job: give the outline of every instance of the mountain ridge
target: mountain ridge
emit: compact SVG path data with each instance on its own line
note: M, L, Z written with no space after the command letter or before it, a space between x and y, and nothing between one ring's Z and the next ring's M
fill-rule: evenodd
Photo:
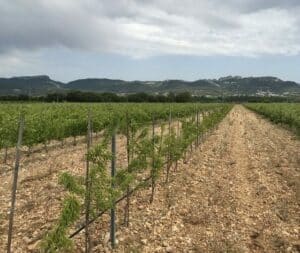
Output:
M58 92L64 93L73 90L88 92L95 92L99 93L108 92L120 94L127 94L143 92L154 94L165 94L171 92L177 93L184 92L189 92L194 95L203 96L237 96L241 95L254 96L300 96L300 84L292 81L284 81L276 77L270 76L262 76L258 77L252 76L248 77L232 76L221 77L217 79L200 79L193 81L188 81L176 79L171 79L160 81L127 81L119 79L99 78L87 78L79 79L65 83L53 80L47 75L40 75L36 76L20 76L8 78L0 78L0 95L18 95L23 94L35 96Z

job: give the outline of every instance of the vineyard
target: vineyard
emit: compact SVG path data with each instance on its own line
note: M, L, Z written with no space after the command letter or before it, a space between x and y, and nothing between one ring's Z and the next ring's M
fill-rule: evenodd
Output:
M277 123L283 124L287 126L291 129L299 136L300 136L300 104L298 103L284 104L277 104L273 103L269 104L261 104L257 103L259 104L247 104L247 107L252 110L270 119L272 122Z
M90 112L93 120L92 132L99 132L109 127L116 118L120 122L124 122L126 116L140 126L143 124L149 124L153 116L157 120L167 120L171 109L174 118L183 118L197 111L208 111L217 107L217 105L209 104L196 107L194 104L188 104L182 105L174 104L170 105L164 104L152 104L151 106L146 104L96 104L66 104L0 104L0 149L15 146L17 139L18 120L21 112L26 119L23 142L26 147L30 148L37 144L42 143L46 145L49 141L54 140L63 141L64 137L75 137L86 134L88 112Z
M299 104L248 104L244 106L224 104L62 104L57 103L51 104L34 103L30 104L0 104L1 135L0 164L0 252L147 252L213 252L299 252L300 154L300 142L295 134L299 134Z
M73 251L79 247L83 247L85 252L93 252L93 224L110 210L110 230L109 238L112 249L116 246L116 227L120 226L120 220L125 227L130 227L130 217L131 195L142 189L150 189L149 204L154 201L158 180L162 181L167 185L172 171L176 171L179 161L186 162L190 153L195 149L210 131L214 129L230 110L232 106L223 104L94 104L2 104L0 114L0 145L5 166L1 173L5 183L1 189L1 218L1 248L6 242L4 232L9 221L9 234L8 253L11 245L13 249L17 247L21 252L39 250L43 252L62 252ZM53 165L58 156L68 160L68 155L64 155L64 150L70 148L77 154L76 148L80 148L80 164L72 162L71 169L65 169L65 159L62 164L62 168ZM39 186L42 194L48 191L55 192L52 204L47 196L40 200L44 196L33 197ZM13 171L14 182L10 200L6 190ZM40 227L38 235L23 233L35 226L37 221ZM18 142L16 160L14 160L13 148ZM75 237L83 238L74 244ZM19 237L23 238L23 246L20 245ZM51 157L52 152L56 152L56 158ZM43 160L51 163L43 166ZM12 225L14 219L18 227ZM11 203L9 212L7 203ZM108 231L104 229L103 236Z

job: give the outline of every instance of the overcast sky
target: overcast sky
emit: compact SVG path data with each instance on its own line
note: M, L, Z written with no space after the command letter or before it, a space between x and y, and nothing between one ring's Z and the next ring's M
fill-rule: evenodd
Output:
M227 75L240 75L245 76L260 75L271 75L300 82L300 0L100 0L0 0L0 76L32 75L47 74L54 79L64 81L80 78L93 77L119 78L129 80L139 79L143 80L180 79L193 80L203 78L216 78Z

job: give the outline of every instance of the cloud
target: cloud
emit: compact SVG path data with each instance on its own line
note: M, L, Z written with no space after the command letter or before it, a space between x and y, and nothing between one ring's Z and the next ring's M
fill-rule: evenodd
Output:
M256 56L267 54L274 55L298 55L300 51L300 4L298 0L267 0L263 1L257 0L205 0L201 1L195 0L92 0L16 0L12 1L0 0L0 57L6 57L11 51L12 57L15 51L34 52L39 50L60 47L91 52L115 53L130 56L135 58L170 54L207 55Z

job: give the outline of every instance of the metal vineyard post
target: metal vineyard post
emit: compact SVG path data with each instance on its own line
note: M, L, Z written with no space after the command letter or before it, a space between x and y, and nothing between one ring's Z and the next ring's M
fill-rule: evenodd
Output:
M7 253L11 253L11 247L13 228L13 223L15 208L16 196L17 186L19 167L22 141L23 137L24 125L24 116L22 113L20 116L19 122L18 139L16 149L16 157L14 170L13 181L12 191L11 200L11 205L9 217L9 221L8 238L7 249Z

